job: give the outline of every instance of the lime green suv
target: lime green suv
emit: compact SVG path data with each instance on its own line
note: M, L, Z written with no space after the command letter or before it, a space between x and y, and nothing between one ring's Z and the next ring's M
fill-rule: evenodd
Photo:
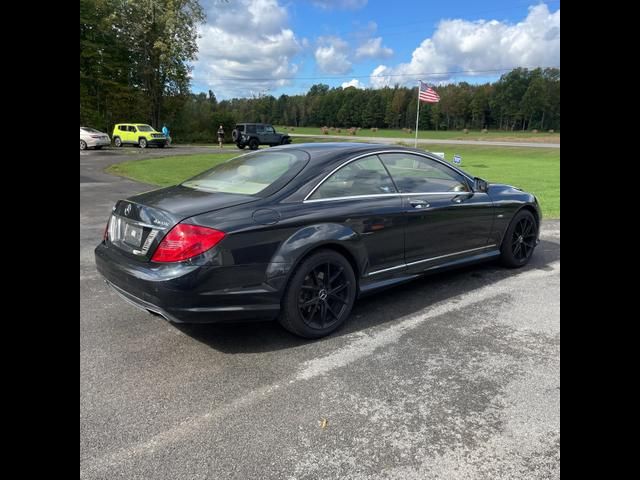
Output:
M156 145L162 149L167 145L168 140L164 134L157 131L149 125L143 124L115 124L112 136L115 147L120 147L124 144L133 144L137 145L141 148L145 148L150 145Z

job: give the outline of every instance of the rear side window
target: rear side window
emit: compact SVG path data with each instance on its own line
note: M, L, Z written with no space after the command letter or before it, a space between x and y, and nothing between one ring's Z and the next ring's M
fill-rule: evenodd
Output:
M392 180L377 156L369 156L350 163L346 165L336 172L323 182L309 199L323 199L367 195L395 193L396 191Z
M127 126L120 125L118 128L120 131L126 131L128 130Z
M246 132L249 133L256 133L256 126L254 125L247 125L246 128Z
M387 168L400 192L405 193L433 193L457 191L466 192L471 191L463 176L454 170L432 159L408 153L379 154L382 161Z

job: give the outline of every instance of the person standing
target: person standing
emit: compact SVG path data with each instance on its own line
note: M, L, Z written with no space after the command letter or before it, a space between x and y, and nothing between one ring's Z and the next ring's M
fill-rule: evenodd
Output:
M220 148L223 148L223 144L225 133L222 125L220 125L218 130L217 133L219 145Z
M162 132L166 138L166 145L169 145L171 142L171 138L169 134L170 133L165 123L162 128Z

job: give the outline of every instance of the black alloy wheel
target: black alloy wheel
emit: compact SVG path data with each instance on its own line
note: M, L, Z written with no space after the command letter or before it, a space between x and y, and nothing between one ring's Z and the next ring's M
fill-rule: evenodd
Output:
M298 335L308 338L317 338L326 335L335 330L344 323L352 309L356 294L356 281L351 265L343 256L336 252L328 250L322 250L304 260L293 275L284 297L283 308L280 321L285 328Z
M514 218L508 228L504 238L501 250L501 260L506 266L513 267L521 267L528 263L536 246L537 236L537 223L532 213L527 210L521 210Z

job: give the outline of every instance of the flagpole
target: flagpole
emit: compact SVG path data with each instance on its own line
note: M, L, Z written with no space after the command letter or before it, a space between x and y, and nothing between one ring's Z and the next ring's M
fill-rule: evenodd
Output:
M420 103L420 82L419 80L418 95L417 113L416 120L415 137L414 148L417 148L418 128L419 121Z

